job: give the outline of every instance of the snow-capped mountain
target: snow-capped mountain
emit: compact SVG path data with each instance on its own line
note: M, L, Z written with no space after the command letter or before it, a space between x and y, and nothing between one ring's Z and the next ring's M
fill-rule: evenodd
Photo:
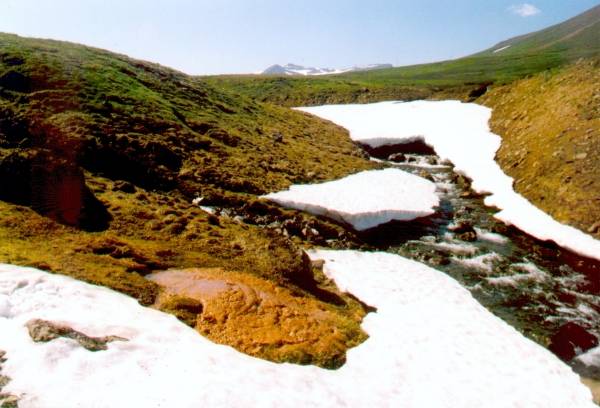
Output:
M356 71L362 71L387 68L393 68L392 64L372 64L364 66L354 66L350 68L341 69L306 67L291 63L284 65L280 65L276 64L269 67L260 74L265 75L320 75L335 74Z

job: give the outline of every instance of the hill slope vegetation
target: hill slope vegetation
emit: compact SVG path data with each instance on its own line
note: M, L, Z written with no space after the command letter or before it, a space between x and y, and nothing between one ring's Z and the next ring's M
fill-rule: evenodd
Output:
M304 78L245 76L220 76L206 78L210 83L262 101L268 101L287 106L315 105L329 103L370 102L385 100L410 100L428 98L451 98L468 99L481 93L491 83L505 83L552 68L566 65L579 59L600 55L600 6L597 6L569 20L543 30L504 41L487 50L463 58L435 63L361 72L354 72L317 78Z
M365 337L358 325L365 309L357 302L324 283L297 244L305 240L325 243L327 238L343 245L344 239L352 239L342 227L317 218L278 209L256 198L260 194L284 188L293 183L331 179L372 167L342 129L302 113L229 95L177 71L101 50L63 42L28 39L0 33L0 262L35 266L120 290L146 304L171 312L215 340L231 344L251 354L280 361L295 361L330 366L341 365L346 348ZM212 304L210 313L230 320L237 329L250 333L269 312L297 318L282 331L258 342L252 336L235 338L223 336L219 319L203 318L203 304L196 299L167 292L164 287L143 277L149 273L169 269L204 268L210 271L208 280L225 279L226 294L239 300ZM255 292L277 284L280 307L266 310L255 297L240 301L235 276L251 274ZM312 305L305 310L328 310L321 320L297 313L294 297ZM191 203L195 198L203 204L225 206L237 213L210 214ZM308 337L288 326L312 325L316 337ZM227 308L255 309L255 319L244 314L244 321L234 319L241 314ZM323 334L337 332L334 339Z
M600 155L600 60L581 61L565 68L545 72L509 85L494 88L479 101L493 108L491 123L492 131L503 136L501 147L497 154L497 160L504 170L515 179L516 190L558 220L600 237L600 169L597 159Z

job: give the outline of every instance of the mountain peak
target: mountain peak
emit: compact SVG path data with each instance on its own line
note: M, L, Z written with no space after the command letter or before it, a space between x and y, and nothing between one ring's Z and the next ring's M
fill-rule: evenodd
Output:
M292 63L289 63L285 65L273 64L261 73L263 75L301 75L305 76L314 75L321 75L334 74L357 71L364 71L377 69L392 68L393 64L371 64L363 66L354 66L350 68L341 69L323 68L307 67Z

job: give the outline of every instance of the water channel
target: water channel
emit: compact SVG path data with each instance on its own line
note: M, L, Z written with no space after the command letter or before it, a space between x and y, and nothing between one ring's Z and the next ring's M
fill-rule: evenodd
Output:
M369 153L380 156L388 164L429 179L436 184L440 200L438 211L432 216L412 222L393 222L373 229L363 234L363 239L377 248L419 261L448 274L470 290L473 296L489 310L531 339L547 347L550 337L568 322L576 323L596 335L600 335L600 262L581 257L550 242L540 241L513 227L508 226L494 218L495 209L485 206L482 196L475 194L470 188L469 181L454 173L451 163L442 163L434 153L417 149L416 153L401 153L394 162L387 161L389 150Z

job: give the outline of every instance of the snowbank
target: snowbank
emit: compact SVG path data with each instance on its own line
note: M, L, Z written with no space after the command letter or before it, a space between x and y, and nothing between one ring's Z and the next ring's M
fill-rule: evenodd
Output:
M394 220L406 221L432 214L439 203L439 197L435 194L436 186L432 182L398 169L365 171L334 181L310 185L294 185L288 190L262 196L285 207L297 209L319 215L323 215L349 224L358 230L364 230Z
M502 210L494 216L506 223L511 224L541 240L553 240L559 245L585 256L600 260L600 242L581 231L558 222L515 192L512 187L513 179L505 174L494 159L501 142L500 137L490 132L488 123L492 110L479 105L463 103L456 101L418 101L409 103L395 102L388 102L360 105L331 105L298 109L329 120L348 129L353 140L375 147L387 144L400 143L420 138L433 147L442 159L447 159L454 163L457 171L464 174L473 180L473 189L481 193L492 193L485 200L486 205L495 206Z
M208 407L390 406L419 407L593 407L590 393L571 370L549 352L525 338L481 306L454 280L421 264L390 254L347 251L317 251L311 257L326 259L325 272L343 288L379 310L366 316L363 326L371 336L365 343L349 351L347 364L335 372L314 367L271 363L240 354L229 347L213 344L171 316L141 306L132 299L109 290L33 269L0 264L0 349L7 351L2 373L13 379L2 391L21 396L20 407ZM46 343L33 343L23 325L34 317L62 323L91 336L117 335L130 340L108 343L108 350L95 352L85 350L72 340L62 338Z

